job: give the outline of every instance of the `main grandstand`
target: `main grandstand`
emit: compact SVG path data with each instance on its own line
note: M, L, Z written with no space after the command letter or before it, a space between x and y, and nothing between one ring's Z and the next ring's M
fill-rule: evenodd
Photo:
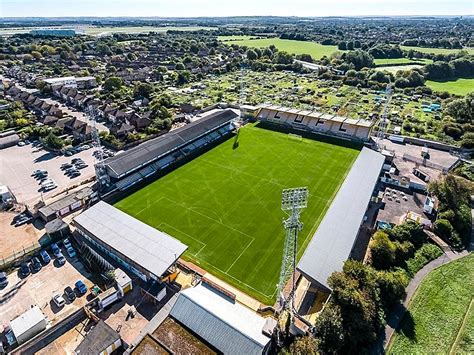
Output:
M316 133L334 136L345 139L353 140L366 141L369 139L370 130L373 124L371 121L360 119L355 119L314 111L295 109L273 105L262 105L257 115L258 120L270 122L300 130L311 131Z
M141 144L105 161L105 166L110 179L113 186L120 190L124 190L159 171L176 162L193 152L229 134L232 130L231 122L239 116L237 112L231 109L217 110L187 125Z

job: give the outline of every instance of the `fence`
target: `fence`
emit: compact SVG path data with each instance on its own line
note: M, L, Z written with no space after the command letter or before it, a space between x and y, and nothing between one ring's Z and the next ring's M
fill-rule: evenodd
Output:
M403 156L403 160L405 160L413 162L422 166L423 166L437 170L438 170L446 174L448 171L448 169L440 164L434 163L430 161L416 157L413 156L405 153Z
M7 269L17 261L29 256L33 255L41 249L41 245L37 243L32 243L32 244L28 246L24 246L23 248L19 250L15 250L9 255L5 257L0 258L0 270L4 270Z

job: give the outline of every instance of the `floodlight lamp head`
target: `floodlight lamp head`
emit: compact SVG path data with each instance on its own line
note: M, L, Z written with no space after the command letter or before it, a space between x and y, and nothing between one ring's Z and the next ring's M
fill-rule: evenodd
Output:
M296 208L299 209L307 208L308 188L306 187L297 187L299 188L284 189L282 192L282 199L281 206L282 210L286 211L287 210L291 210Z

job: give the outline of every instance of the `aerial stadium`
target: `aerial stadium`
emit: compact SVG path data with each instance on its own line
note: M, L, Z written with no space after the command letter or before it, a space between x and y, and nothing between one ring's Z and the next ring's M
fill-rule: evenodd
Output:
M284 249L285 233L282 222L288 216L281 209L282 190L300 186L306 186L309 192L307 207L301 214L302 229L298 239L298 271L323 289L328 289L327 276L341 267L350 254L383 163L383 156L362 146L370 134L371 122L306 111L267 105L257 109L251 122L243 121L237 108L218 108L211 110L193 122L103 161L114 194L121 196L115 202L116 208L183 243L188 248L181 257L265 304L273 304L277 297L277 288ZM352 218L344 224L339 223L350 210Z

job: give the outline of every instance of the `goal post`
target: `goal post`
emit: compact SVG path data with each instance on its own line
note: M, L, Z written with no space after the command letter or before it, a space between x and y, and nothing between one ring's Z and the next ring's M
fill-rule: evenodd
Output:
M303 139L301 135L296 134L292 133L288 133L288 139L297 141L302 142Z

